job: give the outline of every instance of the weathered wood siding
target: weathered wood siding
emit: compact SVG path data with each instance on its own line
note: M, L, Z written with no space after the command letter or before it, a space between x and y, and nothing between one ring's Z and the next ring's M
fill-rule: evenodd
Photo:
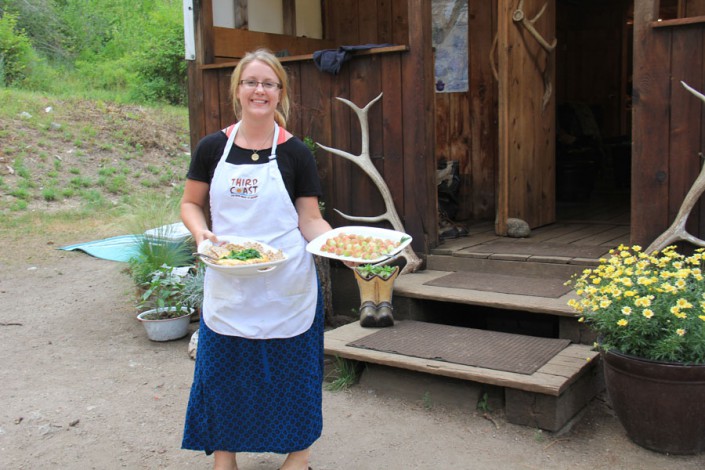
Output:
M634 3L634 81L633 104L634 108L632 174L632 242L646 246L665 230L673 221L685 196L700 171L705 133L705 108L702 102L682 87L681 80L701 91L705 88L705 16L658 22L659 0L641 0ZM688 232L702 238L705 234L705 212L701 201L692 212L687 224ZM705 14L705 0L687 1L689 14Z
M502 2L498 14L498 35L499 107L498 118L499 124L498 203L496 233L506 235L508 218L521 218L532 228L555 222L555 94L552 89L555 79L555 53L544 50L527 28L516 22L516 10L512 2ZM523 4L525 18L534 18L532 25L545 41L552 42L555 37L555 0L533 1Z
M344 64L338 76L321 72L315 67L310 54L315 51L297 50L298 56L281 58L291 77L292 113L287 127L300 138L311 137L316 142L359 155L361 148L360 125L356 115L347 105L335 98L345 98L362 108L382 93L382 98L369 109L370 153L377 168L386 180L406 229L414 238L413 247L422 256L437 239L435 179L432 49L430 35L430 3L422 0L324 1L326 42L310 43L339 45L392 43L404 46L379 53L360 53ZM207 60L190 64L190 104L192 148L203 135L222 128L234 121L229 90L230 76L237 60L226 56L239 54L239 47L222 38L242 34L212 27L211 0L202 0L197 28L211 45L203 46L211 52L202 54ZM384 205L379 193L370 180L359 168L347 160L319 149L316 154L324 186L327 219L335 226L352 225L332 209L354 216L376 216L384 213ZM257 46L270 47L268 35L257 34ZM256 47L251 37L246 36L248 48ZM218 51L229 51L214 55L213 44L219 44Z
M468 72L469 90L463 93L435 93L436 119L436 153L438 161L449 160L459 161L460 183L457 220L494 220L496 210L497 158L497 82L493 75L490 63L490 53L496 32L497 14L496 2L470 2L468 6Z

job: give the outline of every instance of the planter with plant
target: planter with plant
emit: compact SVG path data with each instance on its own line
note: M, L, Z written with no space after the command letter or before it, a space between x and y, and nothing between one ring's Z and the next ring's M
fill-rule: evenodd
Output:
M595 331L604 364L606 388L616 414L631 439L639 445L660 452L676 454L693 454L705 451L705 283L702 270L704 249L698 249L691 255L681 255L673 245L660 252L646 253L638 246L619 246L595 268L586 270L569 281L579 297L568 302L581 316L579 320Z
M176 224L165 224L153 229L144 230L144 225L171 218L171 211L166 209L163 204L152 203L135 208L136 220L132 232L144 231L134 256L130 259L127 270L137 289L139 299L138 308L140 312L138 318L143 324L150 339L157 341L164 341L181 338L188 333L188 325L197 302L192 295L190 267L195 262L192 255L194 248L191 237L184 237Z
M394 283L400 272L399 266L363 264L353 269L360 293L361 302L360 311L360 326L365 327L385 327L394 325L392 299Z
M181 295L184 306L194 310L194 317L192 321L200 318L200 313L202 308L204 291L204 281L206 269L205 263L197 262L195 266L190 269L183 279L183 287L181 291Z
M150 280L142 285L143 291L138 308L143 311L136 316L143 323L149 338L154 341L167 341L181 338L187 335L191 316L194 310L184 299L184 277L176 271L174 267L163 265L152 273Z

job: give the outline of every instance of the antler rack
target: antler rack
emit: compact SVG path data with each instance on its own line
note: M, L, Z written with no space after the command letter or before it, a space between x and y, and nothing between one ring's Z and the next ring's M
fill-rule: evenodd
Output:
M701 247L705 246L705 241L688 233L685 226L689 216L695 205L705 190L705 166L703 166L699 175L696 179L686 196L672 225L655 240L649 246L646 250L646 254L655 251L659 251L668 246L678 241L686 241ZM682 81L680 82L683 86L702 101L705 102L705 96Z
M372 162L369 153L369 135L368 112L372 105L381 99L382 92L377 97L368 103L364 108L360 108L349 100L338 97L336 98L345 103L354 110L360 123L361 131L361 155L354 155L339 149L328 147L317 142L318 146L331 153L342 157L350 161L362 169L371 179L380 192L385 204L386 211L379 216L368 217L347 215L334 208L334 210L344 218L351 221L371 223L385 221L389 221L396 231L404 231L404 227L396 211L391 193L386 183ZM400 274L417 271L422 262L409 245L398 255L406 259L406 263Z

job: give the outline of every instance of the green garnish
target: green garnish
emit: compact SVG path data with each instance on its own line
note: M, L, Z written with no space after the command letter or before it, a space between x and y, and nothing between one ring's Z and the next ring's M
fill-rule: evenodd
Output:
M368 279L373 276L377 275L385 279L389 278L396 270L396 266L386 265L378 265L366 264L355 267L358 271L364 278Z
M233 259L243 261L262 257L259 251L255 249L251 248L246 249L237 251L231 251L228 255L223 258L227 259Z

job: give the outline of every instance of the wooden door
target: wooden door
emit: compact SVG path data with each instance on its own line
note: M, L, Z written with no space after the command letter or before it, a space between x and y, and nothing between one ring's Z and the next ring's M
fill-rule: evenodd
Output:
M527 222L532 228L555 222L555 100L553 91L555 80L555 0L499 0L498 14L497 67L499 83L498 99L499 103L499 146L497 214L495 226L498 235L507 235L507 218L518 218Z

